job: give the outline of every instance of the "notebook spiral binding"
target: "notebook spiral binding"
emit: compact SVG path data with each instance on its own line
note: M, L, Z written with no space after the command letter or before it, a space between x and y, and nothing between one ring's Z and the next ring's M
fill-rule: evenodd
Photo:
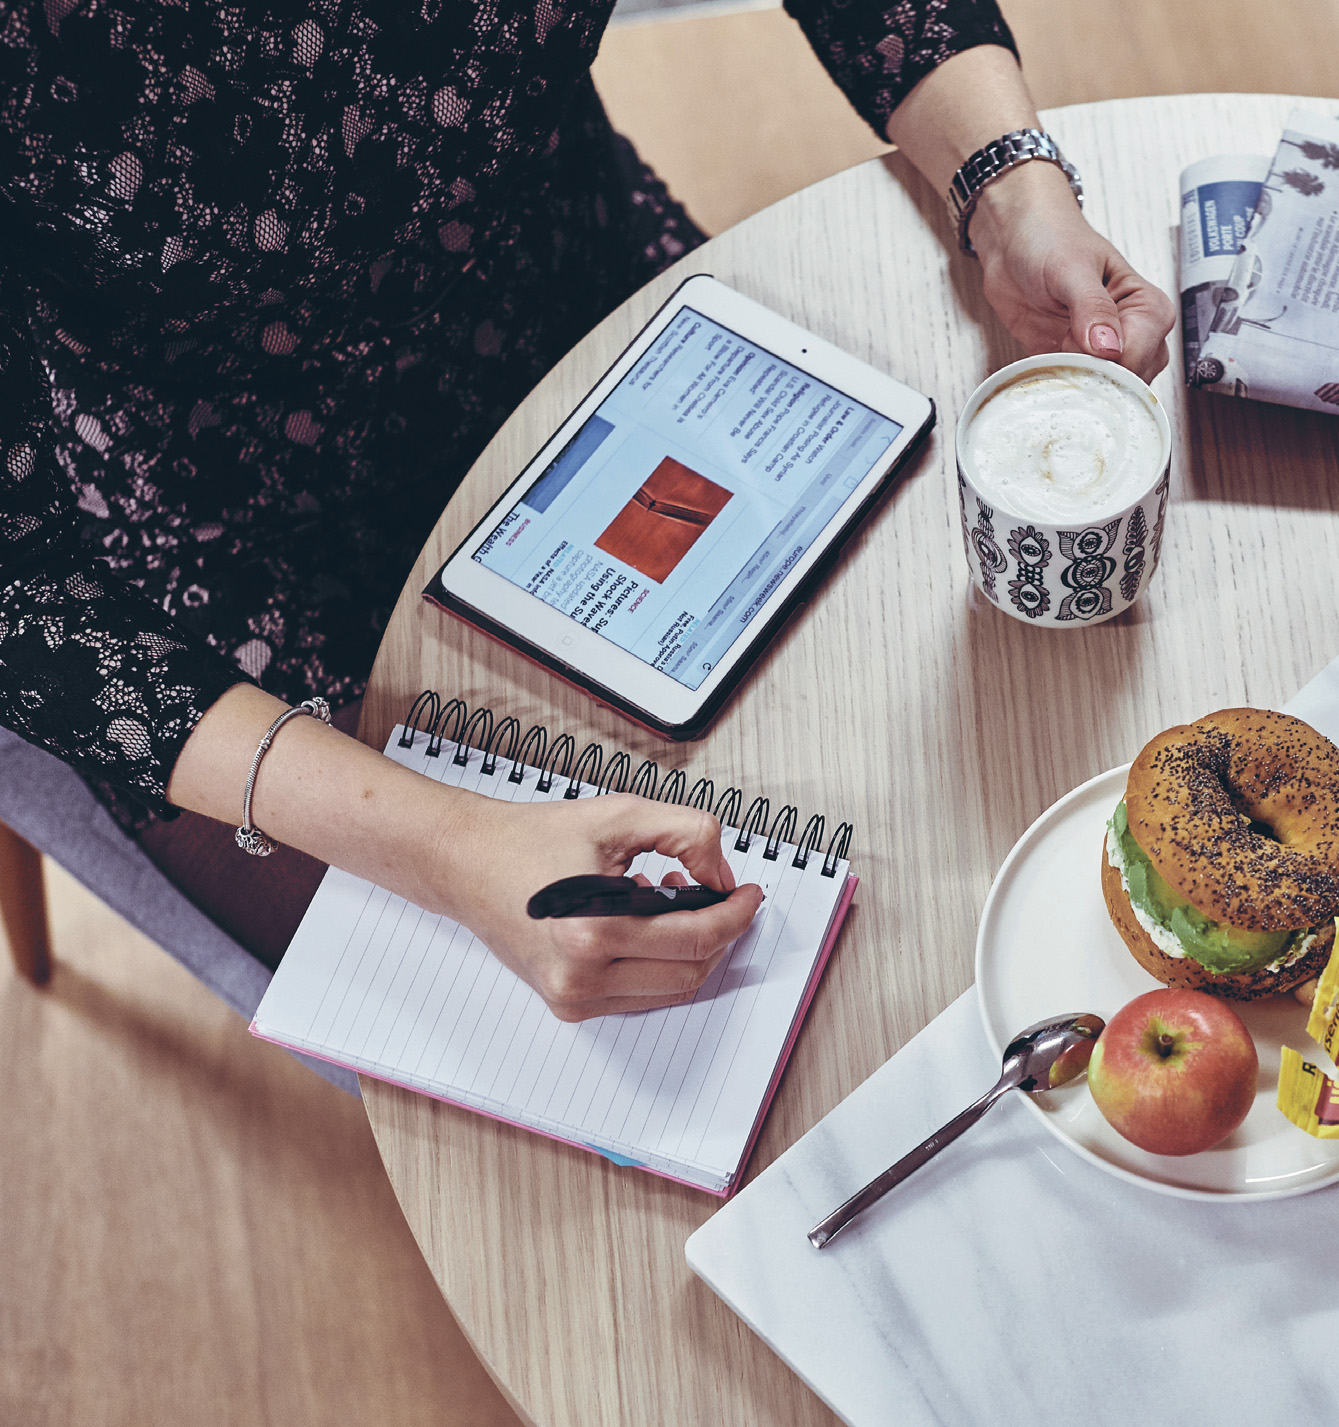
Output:
M656 760L646 758L635 770L629 753L619 750L606 760L602 744L592 741L578 754L575 740L566 732L550 740L546 727L536 723L522 733L520 722L510 715L497 721L488 707L469 708L459 697L444 702L435 691L426 690L416 698L405 718L399 746L410 749L417 735L427 734L426 756L441 757L445 743L455 747L451 757L457 765L466 766L472 753L482 754L481 773L496 777L500 764L509 765L505 777L519 784L528 768L539 772L538 790L546 794L566 780L562 798L576 800L584 786L595 787L597 794L629 792L644 798L713 812L724 827L738 828L734 849L747 853L754 837L765 837L764 859L776 861L782 844L792 840L799 817L797 806L786 804L771 818L768 797L754 797L741 821L744 793L732 785L716 797L714 781L703 775L689 787L686 773L677 768L663 774ZM821 850L825 828L825 817L817 812L808 819L799 837L792 865L806 871L810 858ZM834 830L823 855L821 875L832 878L848 852L853 830L851 822L843 821Z

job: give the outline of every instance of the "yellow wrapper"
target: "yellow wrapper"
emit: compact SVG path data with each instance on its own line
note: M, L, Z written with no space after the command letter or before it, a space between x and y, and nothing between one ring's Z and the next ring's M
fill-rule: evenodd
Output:
M1285 1046L1281 1051L1277 1104L1280 1111L1294 1124L1316 1138L1339 1138L1339 1085L1316 1066L1305 1060L1297 1051ZM1307 1026L1308 1035L1323 1046L1333 1061L1339 1041L1339 924L1337 920L1337 932L1334 950L1319 980Z
M1339 924L1337 924L1336 942L1330 958L1319 980L1307 1026L1308 1035L1323 1046L1332 1059L1339 1063L1335 1056L1336 1038L1339 1034Z
M1277 1105L1281 1112L1294 1124L1316 1138L1339 1138L1339 1085L1290 1047L1283 1046L1281 1052Z

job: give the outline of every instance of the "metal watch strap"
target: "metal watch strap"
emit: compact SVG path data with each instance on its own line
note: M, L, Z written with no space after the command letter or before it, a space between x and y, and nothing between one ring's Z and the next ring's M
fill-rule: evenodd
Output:
M982 191L993 180L1018 165L1037 159L1053 163L1063 171L1079 205L1083 206L1083 186L1077 171L1064 156L1053 138L1041 130L1030 128L1008 132L970 155L955 174L951 182L947 198L949 213L961 248L970 255L975 251L968 236L968 226Z
M235 840L239 848L253 856L264 857L273 854L277 844L252 823L251 816L253 794L260 765L280 727L295 718L306 715L314 717L328 725L332 722L330 704L323 698L313 697L287 710L275 719L260 741L251 764L244 792L243 822L235 831Z

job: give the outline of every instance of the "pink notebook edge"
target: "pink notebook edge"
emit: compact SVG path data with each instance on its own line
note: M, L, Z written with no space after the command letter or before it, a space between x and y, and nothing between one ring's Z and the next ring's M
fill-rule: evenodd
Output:
M846 881L834 911L827 935L816 959L814 967L798 1006L786 1041L783 1046L743 1153L730 1182L723 1191L710 1191L725 1199L731 1198L740 1188L744 1173L796 1043L822 976L834 949L860 879L848 870Z
M612 1154L588 1143L568 1138L396 1079L392 1075L373 1072L262 1031L253 1017L248 1032L257 1039L370 1078L550 1140L595 1155L620 1168L633 1168L722 1199L729 1199L738 1191L742 1178L820 982L835 946L860 879L849 871L833 913L828 932L816 958L741 1157L727 1186L716 1190L646 1164Z

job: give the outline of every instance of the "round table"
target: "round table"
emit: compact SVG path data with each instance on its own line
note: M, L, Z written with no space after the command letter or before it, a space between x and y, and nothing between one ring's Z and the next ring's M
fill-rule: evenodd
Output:
M688 768L855 824L850 861L863 880L752 1160L751 1174L768 1164L970 984L976 919L994 872L1017 837L1052 801L1083 780L1130 757L1155 731L1225 705L1279 705L1339 649L1334 576L1339 567L1339 424L1323 416L1185 391L1178 354L1154 388L1170 408L1175 439L1173 491L1161 568L1144 600L1101 626L1049 632L1014 620L970 594L952 478L952 422L972 387L1019 351L984 303L976 264L951 248L941 199L896 155L842 173L771 207L699 249L616 311L550 373L499 432L450 502L409 578L377 658L360 735L377 747L425 687ZM714 275L935 398L941 423L928 449L699 744L667 746L420 599L430 576L677 283L697 270ZM686 1269L682 1245L717 1204L710 1196L366 1078L366 1108L395 1193L437 1282L476 1348L520 1413L547 1427L832 1423L832 1413ZM1174 293L1178 175L1188 161L1222 151L1273 152L1292 100L1280 96L1208 95L1112 101L1049 112L1044 121L1083 173L1090 216L1144 274Z

